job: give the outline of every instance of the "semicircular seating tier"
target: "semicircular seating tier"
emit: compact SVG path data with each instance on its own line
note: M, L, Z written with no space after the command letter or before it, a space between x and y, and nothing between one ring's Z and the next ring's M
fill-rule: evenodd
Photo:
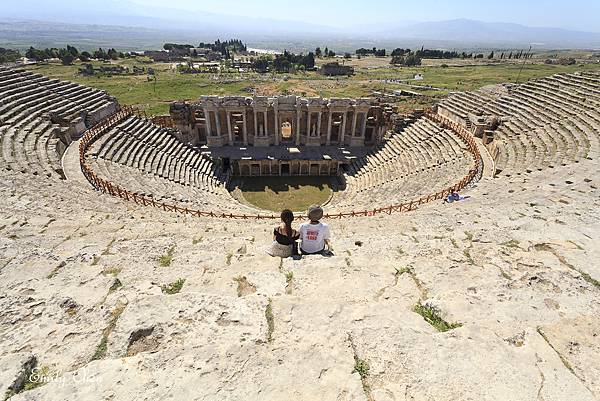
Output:
M57 79L52 79L24 69L0 67L0 133L2 170L59 178L64 178L60 160L67 146L87 129L118 110L118 103L104 91Z
M569 74L558 74L548 77L532 80L520 85L508 84L486 87L474 92L454 93L440 103L437 107L439 113L471 129L473 125L490 118L496 121L497 128L484 141L495 161L497 174L511 175L524 173L576 163L583 159L597 158L600 151L600 72L583 72Z
M232 198L226 188L226 176L221 173L221 168L214 163L211 158L203 154L199 148L179 141L171 129L160 127L148 120L135 115L131 115L113 126L89 147L86 157L93 171L102 178L120 186L133 193L165 203L198 208L205 211L226 212L256 212L256 210L240 203Z
M426 117L421 117L398 133L394 133L378 148L365 157L352 161L343 176L346 186L345 190L335 193L331 203L336 208L345 210L364 209L387 206L417 199L453 186L469 173L473 166L474 160L466 145L451 130L443 128Z

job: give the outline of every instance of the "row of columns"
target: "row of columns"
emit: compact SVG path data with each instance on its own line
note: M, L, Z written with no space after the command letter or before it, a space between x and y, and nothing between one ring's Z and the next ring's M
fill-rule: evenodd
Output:
M320 136L323 111L312 111L309 109L307 113L306 137L316 137ZM267 110L260 111L254 110L254 128L255 136L260 137L264 137L268 136L268 117ZM227 128L228 139L229 145L233 145L233 131L231 121L231 114L237 111L242 114L243 134L243 141L246 146L248 143L246 110L226 110ZM327 123L327 136L326 143L330 146L333 122L333 113L342 113L342 124L339 141L343 143L346 130L348 111L340 111L330 110ZM222 135L220 119L217 111L204 109L205 120L207 135L210 136L212 132L212 116L214 116L216 128L216 135L220 137ZM368 111L354 111L352 122L351 134L355 137L359 113L363 116L360 131L360 137L365 137ZM281 134L281 128L279 124L278 111L276 107L274 111L275 139L275 144L279 145ZM295 129L296 135L295 141L299 146L301 134L300 130L301 118L301 111L296 111L296 125ZM262 136L259 131L258 118L258 113L263 113L263 131ZM316 126L314 132L312 124L312 113L318 113Z
M294 176L321 175L325 176L330 175L338 175L340 162L332 160L327 161L323 160L302 160L301 159L284 161L278 160L235 160L233 166L233 175L250 176L289 175ZM287 173L283 172L283 165L287 165ZM317 171L313 173L313 167L316 167ZM256 168L257 172L253 172L253 167Z

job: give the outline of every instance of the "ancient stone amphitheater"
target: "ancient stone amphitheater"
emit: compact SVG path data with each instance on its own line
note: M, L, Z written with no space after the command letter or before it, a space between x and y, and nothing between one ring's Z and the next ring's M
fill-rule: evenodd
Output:
M428 112L404 120L368 153L351 160L340 178L346 189L337 192L326 207L334 237L334 257L272 258L263 253L275 223L268 213L237 202L226 189L228 176L201 148L179 141L176 131L156 125L101 91L18 69L1 68L0 77L1 190L0 211L0 392L12 400L291 400L600 400L600 247L600 193L598 183L600 140L600 73L561 74L516 85L500 85L452 95ZM460 189L467 200L444 206L440 200L452 189Z

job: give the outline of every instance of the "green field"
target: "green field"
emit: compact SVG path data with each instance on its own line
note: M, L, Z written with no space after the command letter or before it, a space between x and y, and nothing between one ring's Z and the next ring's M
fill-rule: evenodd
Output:
M281 177L246 177L241 179L241 183L239 187L245 200L250 203L262 209L278 212L284 209L290 209L294 211L305 211L311 204L323 204L330 198L332 191L330 184L331 177L297 177L283 176Z
M399 67L391 66L383 59L372 58L372 65L367 64L370 60L359 60L356 67L356 73L353 77L326 78L314 72L304 72L293 74L224 73L218 74L180 74L171 63L148 63L144 58L119 60L118 64L129 66L135 65L154 68L157 73L156 83L145 75L107 76L86 77L78 74L80 65L62 66L58 62L28 67L30 69L48 76L72 81L106 90L123 104L135 105L151 114L167 114L171 102L179 100L194 100L203 95L250 95L254 93L262 95L293 94L301 96L344 97L361 97L372 96L373 91L389 91L403 88L417 91L424 96L417 98L407 98L399 101L398 106L403 112L433 104L451 91L474 90L486 85L507 82L515 82L520 75L519 81L565 72L600 70L600 64L580 63L571 66L547 65L530 59L521 64L500 64L494 65ZM385 81L399 79L404 80L411 79L416 74L423 74L425 79L411 82L417 85L428 85L440 90L415 89L405 84Z

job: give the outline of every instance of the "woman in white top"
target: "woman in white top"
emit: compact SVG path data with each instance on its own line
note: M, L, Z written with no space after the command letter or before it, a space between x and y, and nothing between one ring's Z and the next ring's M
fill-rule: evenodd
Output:
M300 247L303 254L307 255L316 254L322 254L326 248L331 251L330 240L330 232L329 227L326 223L319 222L323 215L323 210L319 205L314 205L309 208L307 213L310 222L301 224L299 228L301 243Z

